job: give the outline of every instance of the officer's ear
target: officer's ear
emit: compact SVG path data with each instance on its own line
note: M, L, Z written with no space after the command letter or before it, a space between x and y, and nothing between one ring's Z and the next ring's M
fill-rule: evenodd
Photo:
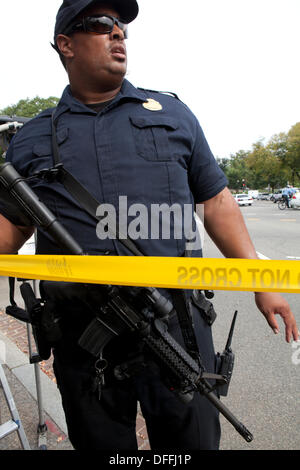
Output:
M72 46L72 38L63 34L59 34L56 38L56 44L60 52L60 56L63 56L65 60L66 59L70 59L74 57L74 54Z

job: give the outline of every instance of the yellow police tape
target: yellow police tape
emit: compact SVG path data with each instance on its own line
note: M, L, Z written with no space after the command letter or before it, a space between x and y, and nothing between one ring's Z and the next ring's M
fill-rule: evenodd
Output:
M261 291L295 293L300 293L300 261L235 259L160 257L83 256L46 255L1 255L0 260L0 276L8 276L20 278L46 280L100 284L195 289L241 291Z

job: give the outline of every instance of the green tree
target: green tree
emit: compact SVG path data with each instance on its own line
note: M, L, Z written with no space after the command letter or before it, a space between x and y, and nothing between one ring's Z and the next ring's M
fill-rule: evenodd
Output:
M44 110L48 108L55 107L60 99L52 96L46 99L37 96L32 99L28 98L20 100L17 104L11 105L7 107L0 110L1 115L15 116L26 117L33 117L35 116Z
M288 165L292 172L293 184L295 184L295 176L297 179L297 181L300 181L300 121L293 126L288 133L287 140L287 149L285 157L284 162Z
M254 144L253 143L253 148L247 159L247 166L251 174L253 187L261 189L270 186L273 190L277 187L285 185L288 179L288 172L284 167L283 169L282 161L274 151L273 146L276 139L274 139L266 145L264 145L262 139Z
M228 158L221 158L217 157L216 160L218 164L222 171L226 174L227 171L230 165L230 159Z
M24 117L28 117L30 118L35 116L44 110L50 108L57 106L59 99L52 96L46 99L37 96L31 99L28 98L20 100L19 102L13 105L8 106L0 110L0 115L5 115L10 117L15 116ZM0 146L0 163L4 163L4 155L3 157L4 149Z
M282 132L283 133L276 134L272 136L268 143L268 147L272 154L277 157L284 163L285 157L286 159L287 147L287 138L288 138L287 134Z
M245 150L241 150L235 154L231 155L228 163L225 169L225 173L228 179L230 188L238 191L243 189L249 186L250 173L246 165L247 160L249 152L243 151Z
M253 144L251 152L242 150L232 155L228 159L224 158L217 158L217 162L228 178L230 188L239 191L247 187L253 189L263 189L268 186L274 189L285 186L289 182L296 186L300 186L300 122L294 125L288 133L281 133L273 135L269 141L265 144L263 138Z

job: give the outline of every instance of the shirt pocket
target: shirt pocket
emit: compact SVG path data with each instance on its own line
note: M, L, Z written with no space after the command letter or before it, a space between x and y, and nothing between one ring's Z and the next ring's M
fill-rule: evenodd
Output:
M172 135L178 127L176 121L171 118L164 116L151 116L141 117L131 116L130 119L137 154L144 159L150 161L172 161L175 157L175 153L170 141Z
M48 136L43 136L34 144L33 149L33 155L39 158L39 162L42 164L42 162L46 163L51 166L55 165L54 164L52 144L52 135ZM57 141L59 148L62 164L65 159L63 158L64 154L63 148L62 144L67 141L69 134L69 128L62 128L57 131ZM41 165L38 164L39 168Z

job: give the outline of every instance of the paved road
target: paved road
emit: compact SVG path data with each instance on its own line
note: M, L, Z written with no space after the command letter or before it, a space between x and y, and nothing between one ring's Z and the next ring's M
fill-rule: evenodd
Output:
M300 449L300 345L286 343L284 337L284 328L280 319L280 334L275 336L254 304L252 293L216 291L214 301L218 316L214 328L214 336L217 351L223 348L233 313L236 308L239 312L233 346L236 356L236 364L229 396L222 400L250 430L255 435L252 444L246 443L237 433L232 426L223 420L222 449L264 449L291 450ZM276 204L268 201L255 201L252 207L243 207L242 211L253 241L258 252L272 259L283 259L300 258L300 210L291 210L279 211ZM300 294L283 294L289 301L300 328ZM222 256L206 236L204 247L205 257L217 257Z

